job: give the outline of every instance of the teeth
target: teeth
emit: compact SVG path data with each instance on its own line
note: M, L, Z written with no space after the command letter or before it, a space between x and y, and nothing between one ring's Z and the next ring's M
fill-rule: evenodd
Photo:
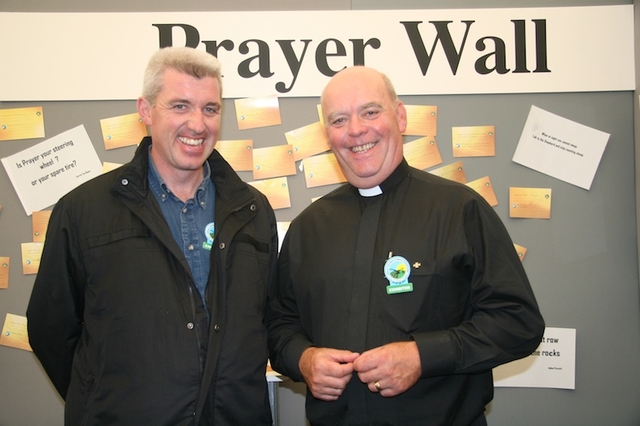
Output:
M205 139L192 139L184 137L178 137L179 140L183 143L187 145L194 146L199 146L203 144L204 140Z
M357 146L351 148L352 152L357 153L362 153L366 152L370 149L376 144L373 143L368 143L368 144Z

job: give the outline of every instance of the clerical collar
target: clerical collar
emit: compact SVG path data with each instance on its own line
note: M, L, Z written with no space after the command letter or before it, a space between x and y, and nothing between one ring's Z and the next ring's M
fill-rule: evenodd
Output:
M382 194L382 189L378 186L374 186L376 187L366 189L358 188L359 194L363 197L374 197L378 195Z
M410 169L408 164L404 158L398 166L391 174L388 178L379 185L372 188L363 189L358 187L359 194L363 197L374 197L379 195L388 190L403 180L408 173Z

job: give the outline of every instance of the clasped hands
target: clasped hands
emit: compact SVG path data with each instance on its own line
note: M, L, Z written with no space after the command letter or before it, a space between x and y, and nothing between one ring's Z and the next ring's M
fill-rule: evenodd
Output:
M303 353L299 361L299 365L303 378L314 397L326 401L334 401L341 395L354 372L357 372L358 378L367 385L371 392L377 392L384 397L391 397L404 392L416 383L421 374L421 367L419 354L416 343L412 341L391 343L364 352L360 354L346 350L314 347L307 348Z

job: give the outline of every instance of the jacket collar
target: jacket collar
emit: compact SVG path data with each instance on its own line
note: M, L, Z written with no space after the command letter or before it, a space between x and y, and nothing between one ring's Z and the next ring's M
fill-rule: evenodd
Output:
M232 211L252 201L254 197L247 186L222 156L215 149L207 161L210 166L212 180L216 188L216 196L221 200L215 204L222 209ZM134 201L140 202L148 196L149 188L147 176L149 164L149 148L152 143L151 137L144 137L138 147L131 162L122 167L111 191Z

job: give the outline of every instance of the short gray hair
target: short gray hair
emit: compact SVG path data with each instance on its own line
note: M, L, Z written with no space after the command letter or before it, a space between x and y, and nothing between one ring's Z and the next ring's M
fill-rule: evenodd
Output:
M142 95L151 105L155 105L156 98L162 87L164 72L168 69L172 69L199 79L206 77L212 77L218 80L219 85L222 97L222 80L221 67L220 63L216 57L206 52L187 47L168 47L158 50L151 58L148 64L144 75Z

